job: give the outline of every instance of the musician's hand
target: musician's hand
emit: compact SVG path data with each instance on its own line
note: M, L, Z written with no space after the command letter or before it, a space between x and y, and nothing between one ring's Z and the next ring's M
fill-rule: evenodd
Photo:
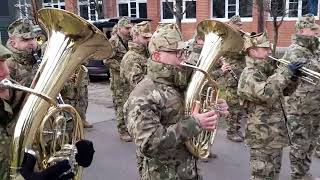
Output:
M198 103L197 102L193 110L193 116L198 120L200 125L203 130L215 130L216 128L217 123L218 119L218 113L214 111L210 111L205 113L199 113L200 108L200 104Z
M222 65L221 69L223 73L225 73L231 70L231 66L227 63L223 61L222 64Z
M0 99L2 99L9 100L10 98L10 94L9 91L10 93L9 89L2 89L0 86Z
M67 172L69 171L71 167L68 161L68 160L61 161L54 165L40 172L35 172L34 170L36 162L36 158L31 154L27 153L25 153L20 172L22 176L23 176L25 180L66 180L70 179L74 177L74 174L71 172Z
M303 62L298 62L300 61L296 62L295 62L288 64L287 68L288 68L291 73L295 76L299 75L300 71L299 72L300 68L302 68L305 63Z
M217 108L219 112L219 114L225 116L229 114L228 108L229 109L227 102L223 99L218 99L217 104Z
M71 74L73 75L70 77L71 82L72 80L74 83L77 78L77 74L73 73L75 74Z
M77 142L76 145L78 151L75 158L78 164L83 167L89 167L93 159L93 156L95 151L92 142L88 140L81 140Z

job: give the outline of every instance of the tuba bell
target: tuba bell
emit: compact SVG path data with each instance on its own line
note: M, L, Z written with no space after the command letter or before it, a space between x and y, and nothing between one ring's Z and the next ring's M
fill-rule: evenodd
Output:
M8 86L29 92L30 94L27 98L18 118L13 137L10 173L12 179L19 176L19 171L23 158L24 150L29 149L34 150L38 156L37 169L42 170L62 159L68 159L75 175L74 180L81 180L82 173L82 169L75 161L75 156L76 152L75 143L79 140L84 138L83 128L81 119L78 113L72 106L64 104L58 104L55 100L63 86L78 66L85 60L92 58L103 59L109 57L112 51L111 46L107 39L101 31L82 18L69 12L63 10L52 8L45 8L38 11L38 20L43 29L45 29L48 36L48 44L34 81L33 88L28 88L6 82ZM72 118L71 122L67 121L62 114L68 113ZM69 124L71 124L71 128L67 129Z
M226 56L230 53L239 53L243 47L243 39L240 33L227 24L213 20L204 20L197 25L197 36L204 38L204 45L197 63L195 67L188 64L182 64L195 69L185 95L185 112L187 115L191 115L196 105L200 105L201 112L206 112L214 109L220 111L216 108L219 92L219 88L216 82L211 77L210 73L214 64L223 56ZM215 136L217 132L217 128L213 131L203 131L197 136L187 141L186 145L189 151L195 156L201 159L207 158L210 154L210 150L212 147Z

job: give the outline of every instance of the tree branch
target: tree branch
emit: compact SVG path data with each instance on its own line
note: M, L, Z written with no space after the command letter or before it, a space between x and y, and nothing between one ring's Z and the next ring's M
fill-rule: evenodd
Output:
M170 5L168 0L165 0L166 4L169 8L171 12L175 17L176 15L176 13ZM173 3L173 2L172 1L172 3Z
M187 4L189 5L187 6L186 7L184 11L184 13L183 11L181 15L185 14L187 10L191 7L192 7L193 4L189 3L191 4ZM194 2L194 0L190 0L192 1L188 1L190 2ZM185 2L186 2L186 1L185 0Z

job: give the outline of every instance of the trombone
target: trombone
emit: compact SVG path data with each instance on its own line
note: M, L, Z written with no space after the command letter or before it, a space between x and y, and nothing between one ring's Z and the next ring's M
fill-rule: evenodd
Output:
M302 74L301 78L299 75L298 79L299 78L304 81L309 83L315 85L319 82L320 78L320 73L309 69L305 67L302 67L300 70L300 71ZM267 56L271 59L287 66L290 62L284 59L278 59L274 57L270 56Z

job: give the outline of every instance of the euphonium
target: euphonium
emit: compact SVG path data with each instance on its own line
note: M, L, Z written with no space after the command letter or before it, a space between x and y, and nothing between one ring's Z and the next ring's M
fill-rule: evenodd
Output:
M196 70L192 75L190 83L186 92L185 103L185 110L186 114L192 114L194 108L196 104L201 104L201 112L209 111L216 108L215 106L217 102L219 91L217 83L210 78L210 73L214 64L217 63L220 57L225 56L229 53L238 53L242 50L243 44L243 39L238 31L233 29L232 27L222 22L211 20L206 20L199 23L197 27L197 34L204 39L204 44L197 65L195 66L184 64L186 66L195 68ZM199 158L207 158L210 154L210 150L212 146L217 130L212 131L203 131L197 136L189 140L186 144L187 147L192 154Z
M48 37L48 43L44 56L37 73L33 89L17 87L17 89L25 90L32 93L27 98L18 118L13 137L10 176L13 178L19 175L19 167L22 162L25 149L32 149L36 151L39 156L37 166L38 169L46 169L50 164L65 158L67 158L71 164L72 169L75 174L74 180L81 179L82 168L79 167L75 161L74 155L76 154L75 142L84 138L82 124L79 115L73 107L69 105L61 105L56 103L56 98L65 83L70 77L77 67L85 60L92 58L103 59L109 57L112 51L111 46L102 32L82 18L69 12L63 10L51 8L45 8L38 11L39 24L46 30ZM60 114L67 113L73 117L72 120L71 132L67 131L69 122Z

